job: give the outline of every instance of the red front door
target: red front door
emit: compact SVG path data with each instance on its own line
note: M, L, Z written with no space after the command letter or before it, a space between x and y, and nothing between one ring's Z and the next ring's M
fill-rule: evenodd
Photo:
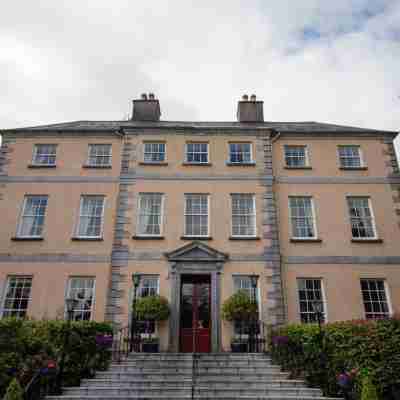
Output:
M210 352L211 348L210 331L211 333L211 311L210 307L211 285L210 275L182 275L181 296L180 344L182 352Z

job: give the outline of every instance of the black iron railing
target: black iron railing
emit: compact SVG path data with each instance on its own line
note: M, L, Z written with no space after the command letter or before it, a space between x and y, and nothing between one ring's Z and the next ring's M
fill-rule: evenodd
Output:
M234 326L234 332L235 336L232 342L236 347L232 346L232 350L240 352L260 353L265 352L266 348L266 332L265 325L262 321L258 320L241 320L239 321L235 321Z
M27 385L24 392L24 400L39 400L44 398L48 395L53 395L60 394L60 390L57 384L59 371L55 369L53 370L47 368L42 368L37 371Z

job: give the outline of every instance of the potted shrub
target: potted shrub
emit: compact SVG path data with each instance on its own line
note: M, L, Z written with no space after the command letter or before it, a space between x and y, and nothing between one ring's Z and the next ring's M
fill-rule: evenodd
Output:
M145 332L149 334L142 341L142 352L159 352L159 342L158 338L151 336L156 322L167 320L170 312L167 299L160 296L146 296L138 300L136 304L136 314L138 319L144 322ZM146 332L147 329L150 332Z
M222 309L222 315L225 320L233 322L233 324L242 324L246 321L249 321L257 317L258 313L258 309L257 305L249 296L247 292L243 290L239 290L228 298L224 303ZM231 352L247 352L247 341L243 340L240 334L240 337L234 337L231 342Z

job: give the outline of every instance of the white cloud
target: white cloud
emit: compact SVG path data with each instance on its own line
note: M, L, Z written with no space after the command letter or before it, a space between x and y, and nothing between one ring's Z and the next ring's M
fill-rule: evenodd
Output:
M17 0L0 6L0 98L0 126L4 128L79 119L120 119L130 113L131 99L143 92L154 91L160 98L164 119L234 120L236 101L244 92L255 93L265 101L265 117L269 120L313 120L393 130L400 130L400 81L397 74L400 69L400 2L393 0L304 0L300 1L248 0L159 1L145 2L126 0L73 0L67 1L44 0L33 2Z

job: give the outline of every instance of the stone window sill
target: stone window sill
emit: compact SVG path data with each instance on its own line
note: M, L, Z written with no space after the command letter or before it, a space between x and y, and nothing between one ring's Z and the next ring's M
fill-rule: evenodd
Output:
M288 165L284 166L284 169L293 170L310 170L313 168L310 166L286 166Z
M305 239L299 238L291 238L290 241L292 243L321 243L322 241L322 239L318 238L312 238L308 239L304 238Z
M364 166L360 166L362 167L339 167L340 170L358 170L363 171L368 170L368 167Z
M72 237L71 240L74 241L103 241L103 238L101 237Z
M256 236L231 236L230 235L229 240L243 240L248 241L260 240L260 237Z
M383 240L378 238L374 239L362 239L352 238L351 241L353 243L383 243Z
M14 241L42 241L45 239L42 237L20 237L16 236L18 237L12 237L11 240Z
M30 165L29 163L28 168L33 169L39 169L56 168L56 164L50 165L31 164Z
M168 164L168 162L147 162L143 161L138 163L140 164L138 165L151 166L167 166Z
M182 165L187 166L198 166L207 167L212 166L212 163L209 162L205 163L188 162L183 162Z
M132 236L132 239L139 240L163 240L166 238L163 236L152 235L144 236L139 235L136 235Z
M110 165L91 165L85 164L81 167L87 169L110 169L113 167Z
M180 240L212 240L212 237L210 236L181 236Z
M248 166L252 167L256 166L256 163L254 162L244 162L240 163L238 162L236 163L227 161L226 164L228 166L236 167L245 166L245 167Z

